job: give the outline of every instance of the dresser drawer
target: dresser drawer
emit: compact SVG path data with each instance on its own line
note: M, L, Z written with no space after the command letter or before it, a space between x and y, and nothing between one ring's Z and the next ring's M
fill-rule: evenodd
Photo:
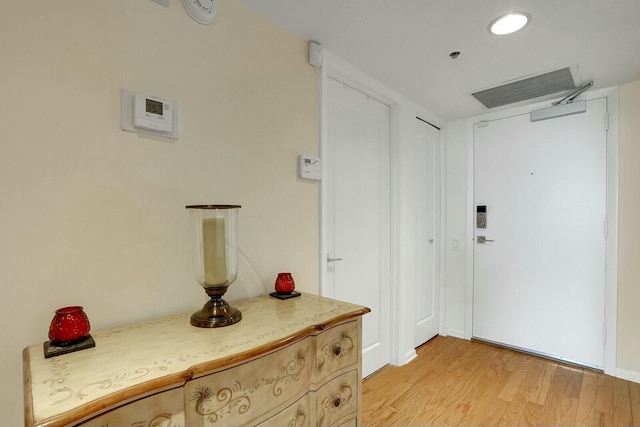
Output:
M183 388L177 388L138 400L122 407L114 409L108 412L93 418L79 425L80 427L111 426L119 426L123 427L127 426L164 427L181 427L185 425Z
M281 427L285 426L290 427L303 427L312 425L312 419L313 411L312 406L310 403L310 395L308 394L282 411L258 425L260 427Z
M356 415L359 394L358 385L358 372L354 370L337 377L327 383L315 393L316 409L316 426L330 426L351 414Z
M302 397L308 389L312 351L312 337L308 337L299 342L262 357L226 370L189 381L186 386L187 415L188 426L243 426L257 423L273 413L273 409Z
M337 427L357 427L357 418L355 415L354 417L346 420L340 423Z
M327 378L341 369L357 363L359 347L358 338L358 321L352 321L326 330L316 337L316 353L314 359L314 378L316 383L320 383Z

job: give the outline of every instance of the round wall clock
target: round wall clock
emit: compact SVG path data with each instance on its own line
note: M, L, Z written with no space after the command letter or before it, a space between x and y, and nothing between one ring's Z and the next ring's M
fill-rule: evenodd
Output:
M216 12L215 0L183 0L183 4L186 10L193 20L201 24L209 24L213 22L215 18Z

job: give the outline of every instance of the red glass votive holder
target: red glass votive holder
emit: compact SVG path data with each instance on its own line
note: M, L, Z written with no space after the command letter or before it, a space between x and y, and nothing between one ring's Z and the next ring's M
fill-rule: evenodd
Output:
M89 319L81 306L71 306L57 309L51 322L48 335L52 345L59 346L66 346L75 344L89 337L90 327Z

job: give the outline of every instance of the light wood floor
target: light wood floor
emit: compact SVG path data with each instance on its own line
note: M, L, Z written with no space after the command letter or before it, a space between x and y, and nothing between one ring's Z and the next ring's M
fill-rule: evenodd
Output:
M365 380L363 384L363 425L368 426L534 426L566 425L571 426L640 426L640 384L621 380L601 373L467 340L438 336L417 349L418 358L403 367L387 366Z

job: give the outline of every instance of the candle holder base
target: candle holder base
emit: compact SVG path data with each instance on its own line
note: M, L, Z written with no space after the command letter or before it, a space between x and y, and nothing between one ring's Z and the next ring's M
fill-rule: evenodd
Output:
M225 300L220 297L212 297L203 307L202 309L194 313L191 317L190 323L194 326L204 328L212 328L228 326L235 324L242 320L242 315L239 310L229 305Z

